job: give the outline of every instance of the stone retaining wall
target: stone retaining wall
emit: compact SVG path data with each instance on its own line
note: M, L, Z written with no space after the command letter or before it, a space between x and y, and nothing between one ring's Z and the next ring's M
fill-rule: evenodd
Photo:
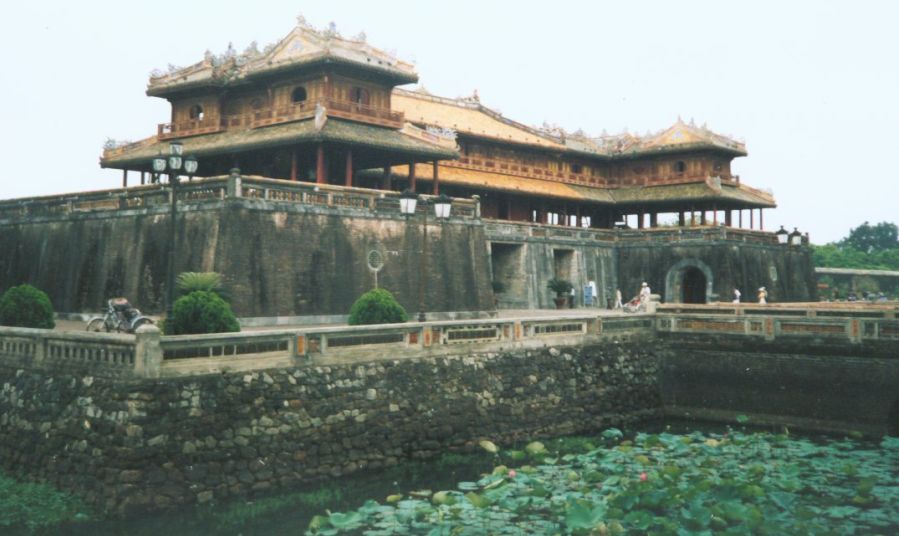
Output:
M471 450L482 437L507 445L532 438L581 433L658 414L660 403L657 375L659 356L653 344L622 337L575 348L550 348L452 356L371 361L363 364L321 365L162 380L102 378L80 374L0 366L0 458L4 471L21 478L44 480L82 495L109 511L130 512L257 494L296 486L301 482L393 465L409 458L424 458L449 450Z

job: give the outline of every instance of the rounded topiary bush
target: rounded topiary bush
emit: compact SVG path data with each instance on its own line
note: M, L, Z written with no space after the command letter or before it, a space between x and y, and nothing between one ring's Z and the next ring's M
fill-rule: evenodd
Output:
M193 334L235 332L240 331L240 326L229 304L214 292L206 291L195 291L177 299L173 305L172 319L165 319L164 328L167 335Z
M28 284L25 284L8 289L0 299L0 325L19 327L50 329L55 328L54 313L52 304L46 293Z
M348 321L348 325L360 325L394 323L402 323L408 320L407 312L396 300L390 292L382 288L378 288L365 293L352 306Z

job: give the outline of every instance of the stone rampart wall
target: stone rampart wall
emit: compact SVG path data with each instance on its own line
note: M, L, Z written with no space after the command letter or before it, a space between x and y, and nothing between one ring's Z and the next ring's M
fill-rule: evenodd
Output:
M296 367L157 380L113 378L0 364L0 458L4 471L21 478L40 479L79 493L108 510L127 512L263 493L307 481L396 464L409 457L428 457L444 451L472 449L481 437L509 445L516 440L587 432L657 414L660 407L656 374L659 358L654 345L624 337L574 348L565 347L404 359L383 359L361 363L320 363Z
M426 277L425 293L428 311L485 311L493 308L481 221L463 217L429 226L428 267L426 275L421 272L422 230L419 218L409 223L396 214L375 214L369 211L278 202L251 198L235 198L197 203L184 202L179 217L176 271L216 271L222 274L238 317L345 315L357 297L374 286L374 277L367 264L368 252L378 249L384 260L377 284L390 290L411 313L418 309L418 278ZM5 220L0 225L0 290L26 282L47 291L57 311L72 312L100 311L109 297L124 295L145 312L161 312L164 308L169 219L165 204L147 208L73 213L21 221Z

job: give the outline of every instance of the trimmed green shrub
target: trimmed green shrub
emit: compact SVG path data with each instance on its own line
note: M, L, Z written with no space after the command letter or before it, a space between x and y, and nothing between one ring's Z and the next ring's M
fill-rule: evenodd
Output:
M194 334L234 332L240 332L240 326L229 304L216 293L208 291L195 291L177 299L173 305L172 318L164 321L164 328L167 335Z
M50 329L55 328L54 313L52 304L46 293L28 284L25 284L8 289L0 299L0 325L19 327Z
M395 323L400 323L408 321L408 315L404 308L399 304L390 292L385 289L377 288L363 294L353 305L350 311L348 325L361 325Z

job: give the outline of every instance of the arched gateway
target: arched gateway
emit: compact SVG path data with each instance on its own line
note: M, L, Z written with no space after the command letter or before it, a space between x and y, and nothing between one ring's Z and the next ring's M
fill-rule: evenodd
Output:
M670 268L666 274L665 301L669 303L707 303L712 294L714 278L710 268L704 263L697 259L683 259Z

